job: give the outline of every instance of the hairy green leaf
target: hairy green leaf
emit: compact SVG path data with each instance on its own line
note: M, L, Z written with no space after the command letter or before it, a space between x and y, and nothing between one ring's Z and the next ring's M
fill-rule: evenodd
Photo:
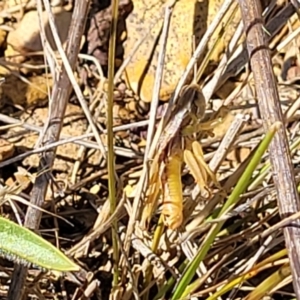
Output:
M60 271L64 272L71 271L77 271L81 268L63 254L60 250L44 239L30 230L0 216L0 255L16 263L19 263L28 266L32 265L40 267L44 269Z

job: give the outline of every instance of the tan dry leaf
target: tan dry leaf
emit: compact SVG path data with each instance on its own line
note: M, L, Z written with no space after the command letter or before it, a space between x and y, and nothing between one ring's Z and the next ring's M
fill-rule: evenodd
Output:
M7 159L11 158L14 152L15 148L13 144L9 142L4 139L0 139L0 161L3 161Z
M18 171L14 173L14 178L15 176L16 180L20 186L22 191L26 190L29 186L30 184L34 183L36 175L32 174L31 174L26 170L24 168L18 167Z

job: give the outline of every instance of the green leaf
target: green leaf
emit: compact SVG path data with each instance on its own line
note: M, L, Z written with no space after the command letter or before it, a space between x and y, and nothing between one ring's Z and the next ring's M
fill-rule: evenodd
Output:
M65 272L72 271L79 271L80 267L73 262L63 254L63 253L50 243L32 231L0 216L0 255L16 263L22 264L27 266L34 265L45 269Z

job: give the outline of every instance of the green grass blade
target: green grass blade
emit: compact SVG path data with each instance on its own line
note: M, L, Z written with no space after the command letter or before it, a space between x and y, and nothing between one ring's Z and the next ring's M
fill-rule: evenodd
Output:
M80 267L73 262L68 258L58 249L40 236L30 230L0 216L0 255L17 263L29 266L33 265L50 270L66 272L71 271L79 271Z

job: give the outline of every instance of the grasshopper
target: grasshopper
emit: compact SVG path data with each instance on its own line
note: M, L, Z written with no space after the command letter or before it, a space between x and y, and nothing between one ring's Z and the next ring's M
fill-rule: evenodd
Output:
M171 115L167 123L157 144L156 150L149 174L149 185L145 208L143 212L142 223L146 224L149 220L153 212L156 209L160 191L162 195L162 213L165 225L171 229L177 229L181 224L183 220L182 210L183 210L182 198L181 175L181 168L183 161L187 164L201 189L208 190L207 182L209 177L217 184L215 176L210 170L203 158L202 146L197 142L193 140L191 149L182 150L182 146L180 142L182 135L189 135L192 130L193 126L187 130L183 130L191 123L198 123L202 120L205 113L205 99L198 85L193 83L184 87L179 96L178 102ZM208 130L212 128L214 123L209 121L207 124L200 124L200 129Z

